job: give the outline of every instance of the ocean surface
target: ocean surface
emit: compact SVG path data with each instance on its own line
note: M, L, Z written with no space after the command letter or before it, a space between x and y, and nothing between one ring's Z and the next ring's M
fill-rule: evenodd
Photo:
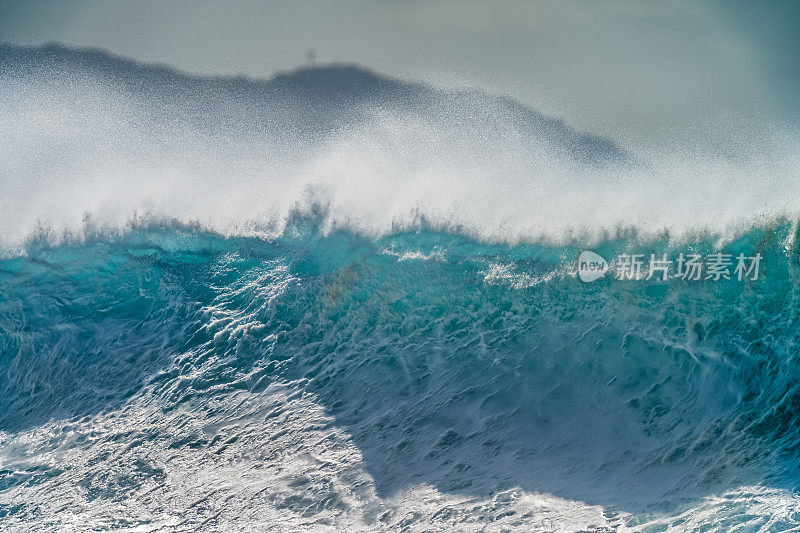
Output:
M784 531L800 529L800 260L798 249L796 153L787 143L760 161L672 157L640 162L613 145L490 98L467 94L445 95L355 70L312 71L284 79L277 89L238 80L204 81L86 51L0 48L0 145L0 377L0 529L7 531ZM586 249L610 260L623 254L761 256L758 278L617 280L612 274L587 284L578 279L576 259ZM323 106L343 85L360 99L334 117ZM257 119L251 92L286 93L292 97L266 105L271 115ZM153 86L130 86L129 76Z

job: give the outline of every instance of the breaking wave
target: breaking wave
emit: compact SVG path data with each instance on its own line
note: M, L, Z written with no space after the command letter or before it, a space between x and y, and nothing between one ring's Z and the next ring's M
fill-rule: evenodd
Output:
M551 124L550 139L530 134L513 105L471 94L427 95L424 106L393 85L397 101L351 105L344 119L313 106L309 130L260 127L246 92L206 93L213 115L179 106L169 95L202 82L155 70L156 92L116 85L96 72L37 77L4 48L5 74L0 80L0 242L0 518L7 529L227 530L231 529L588 530L781 530L800 526L797 480L800 417L797 225L797 161L789 148L757 159L714 161L675 157L647 163L620 156L620 149ZM730 253L763 256L759 279L579 282L573 262L586 247L607 258L622 254ZM259 110L297 124L293 106ZM577 145L606 156L589 161L569 151Z

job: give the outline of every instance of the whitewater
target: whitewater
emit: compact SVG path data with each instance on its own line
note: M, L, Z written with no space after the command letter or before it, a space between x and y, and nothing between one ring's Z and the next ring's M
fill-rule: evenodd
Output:
M508 99L469 91L443 92L349 67L324 67L260 80L198 78L89 51L0 45L0 524L2 530L245 531L381 531L784 531L799 528L800 365L797 232L800 162L796 136L776 128L770 151L733 157L664 153L633 154L605 139L580 133ZM759 279L580 282L574 260L587 248L609 259L620 254L738 253L763 256Z

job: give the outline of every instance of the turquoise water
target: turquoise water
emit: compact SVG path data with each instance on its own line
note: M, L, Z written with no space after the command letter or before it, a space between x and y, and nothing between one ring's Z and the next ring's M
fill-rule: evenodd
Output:
M0 260L0 519L12 529L62 528L223 529L242 523L278 528L502 528L519 529L684 528L778 530L800 526L796 495L800 426L798 263L793 222L778 219L748 229L721 246L726 253L763 254L759 279L710 281L620 281L609 277L587 285L576 278L574 262L585 244L487 244L457 233L422 229L369 238L347 231L319 232L313 223L295 222L277 239L229 238L187 227L140 227L117 237L90 237L79 243L29 243L24 254ZM717 236L641 238L631 231L611 236L590 248L607 258L622 253L712 252L720 246Z

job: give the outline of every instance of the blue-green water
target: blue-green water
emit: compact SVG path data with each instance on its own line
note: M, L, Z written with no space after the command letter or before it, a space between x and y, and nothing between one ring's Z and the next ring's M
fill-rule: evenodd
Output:
M609 277L587 285L575 278L574 262L583 244L487 244L456 233L419 230L368 238L342 230L322 235L313 224L295 223L274 240L223 237L187 227L140 227L124 235L55 246L32 242L22 254L0 260L0 522L13 530L62 528L227 529L244 523L267 528L509 528L514 529L697 528L777 531L800 526L796 495L800 438L798 259L792 222L778 220L748 229L721 247L728 253L763 254L759 279L710 281L619 281ZM641 239L628 231L591 247L606 258L622 253L711 252L719 243L716 237Z

